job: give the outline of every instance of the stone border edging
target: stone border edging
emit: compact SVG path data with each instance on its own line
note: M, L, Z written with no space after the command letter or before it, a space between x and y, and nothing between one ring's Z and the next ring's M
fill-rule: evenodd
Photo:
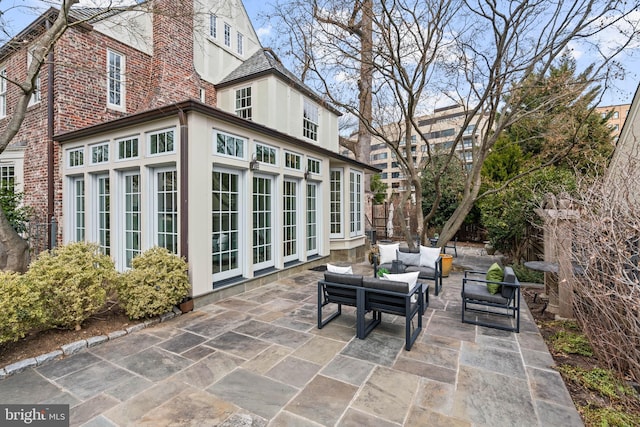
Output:
M41 355L16 362L0 368L0 381L8 377L21 372L29 368L33 368L41 366L51 361L75 354L85 349L90 348L149 327L169 320L181 315L183 313L175 306L173 310L122 330L113 331L107 335L102 335L96 336L66 344L60 346L60 349Z

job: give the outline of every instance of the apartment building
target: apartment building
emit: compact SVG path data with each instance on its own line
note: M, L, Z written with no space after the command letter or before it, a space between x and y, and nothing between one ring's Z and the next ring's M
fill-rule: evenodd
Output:
M427 155L427 142L435 153L449 151L454 144L457 136L462 130L463 138L463 143L456 146L456 152L464 165L471 165L473 161L473 147L478 141L480 133L476 128L478 121L472 119L471 124L462 129L466 116L465 109L459 104L435 109L433 114L419 117L416 120L418 124L418 131L411 138L411 151L414 163L419 164ZM381 177L383 182L387 184L388 196L395 192L402 192L407 190L405 176L397 161L393 152L383 142L374 140L371 146L370 161L371 165L382 170ZM399 137L401 147L407 143ZM418 132L424 137L418 137ZM479 125L482 126L482 120Z
M600 114L603 119L610 113L612 113L608 120L608 124L612 131L612 136L615 142L617 143L619 137L623 126L629 113L632 104L619 104L621 105L601 106L595 108L596 112Z
M58 220L58 242L92 241L113 258L119 270L127 270L134 256L155 245L164 247L188 259L194 296L211 295L216 288L238 287L307 264L333 258L353 261L364 258L363 174L372 167L338 154L338 113L287 70L268 49L263 49L240 0L179 1L159 0L140 4L140 9L97 14L95 9L73 9L72 18L83 25L72 26L56 45L39 75L39 85L22 127L10 149L0 155L0 166L24 187L25 201L41 218ZM0 74L10 80L24 78L32 45L59 11L51 8L0 50ZM17 97L17 89L2 78L0 90L0 129L6 125Z

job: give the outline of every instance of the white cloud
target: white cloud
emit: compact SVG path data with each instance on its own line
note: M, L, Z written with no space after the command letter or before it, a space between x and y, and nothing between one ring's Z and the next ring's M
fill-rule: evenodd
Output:
M270 25L265 26L267 27L261 27L256 30L257 35L261 40L265 38L270 36L272 31L272 26Z

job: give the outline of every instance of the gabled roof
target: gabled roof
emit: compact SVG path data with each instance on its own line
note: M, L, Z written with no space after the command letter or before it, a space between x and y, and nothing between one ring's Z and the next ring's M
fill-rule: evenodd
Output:
M286 68L271 49L267 48L260 49L224 78L215 87L222 88L258 78L267 74L272 74L292 85L298 90L337 115L343 115L339 111L330 105L324 100L318 96L315 92Z

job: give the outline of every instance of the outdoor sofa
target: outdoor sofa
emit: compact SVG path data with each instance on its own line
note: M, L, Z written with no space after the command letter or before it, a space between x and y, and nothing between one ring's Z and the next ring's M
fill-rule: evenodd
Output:
M343 305L356 307L356 336L360 339L364 339L382 320L382 313L386 313L404 317L405 321L405 347L408 352L422 330L422 315L425 310L425 301L422 283L417 282L411 287L405 282L367 277L360 275L337 273L326 271L323 280L318 281L318 297L317 318L318 328L322 329L326 324L341 315ZM338 305L336 310L324 317L324 308L330 304ZM371 318L367 318L367 313L371 313Z
M392 273L398 273L419 272L418 280L430 280L434 282L434 293L437 297L442 287L442 259L439 248L420 246L418 248L410 249L406 247L401 247L397 243L388 245L378 245L379 254L373 256L374 272L374 276L377 277L378 271L383 268Z

